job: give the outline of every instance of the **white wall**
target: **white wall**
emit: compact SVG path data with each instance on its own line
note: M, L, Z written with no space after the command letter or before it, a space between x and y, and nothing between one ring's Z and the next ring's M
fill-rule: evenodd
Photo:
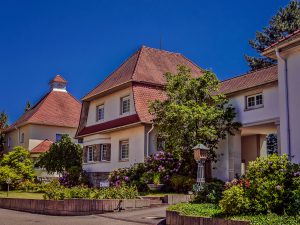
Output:
M89 126L112 120L125 116L136 113L135 111L133 98L132 89L133 88L129 87L128 88L118 91L103 97L101 97L95 100L91 101L88 113L87 123L86 126ZM129 94L130 96L130 113L125 115L120 115L120 101L122 97L128 96ZM97 106L101 105L104 104L104 120L102 121L96 121L96 112Z
M107 143L111 143L111 162L104 162L84 163L83 168L88 172L109 172L115 169L129 167L135 163L144 162L144 157L145 135L145 127L142 125L130 128L105 134L92 135L88 137L84 137L83 144L85 146L96 144ZM129 140L129 160L124 162L119 160L119 143L123 140Z
M263 88L262 92L263 94L263 103L264 103L262 108L259 108L250 110L246 110L246 96L253 94L253 90L252 92L248 92L242 93L232 97L230 97L230 102L236 110L237 114L237 120L243 124L249 124L262 122L271 120L275 120L280 117L279 116L278 92L278 87L277 85L275 86L267 87Z
M78 142L77 141L74 137L76 133L77 128L69 128L65 127L51 126L39 125L31 124L29 127L29 141L28 150L31 150L44 140L46 139L50 140L54 142L56 141L56 134L67 134L71 137L74 142Z
M291 155L294 156L292 159L295 163L300 163L300 150L299 148L300 144L300 140L299 136L300 132L300 118L299 120L300 112L300 56L300 51L296 51L287 56L287 62L288 84L289 105L290 133L290 142ZM280 121L281 149L281 153L288 153L288 132L287 111L286 91L285 72L285 68L283 60L278 60L279 78L279 82L280 96L279 100L280 104Z

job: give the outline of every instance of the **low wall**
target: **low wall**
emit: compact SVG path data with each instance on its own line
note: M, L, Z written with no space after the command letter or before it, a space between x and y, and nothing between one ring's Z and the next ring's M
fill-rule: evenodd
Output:
M84 215L99 214L107 212L113 212L118 206L121 200L109 199L92 200L90 199L77 199L55 200L43 200L29 199L7 198L0 198L0 208L22 211L41 214L54 215ZM146 199L126 199L121 201L121 206L123 209L136 208L150 207L150 200Z
M168 211L167 209L166 216L166 225L250 225L250 222L244 221L239 221L229 220L218 218L205 218L201 217L185 216L179 214L178 212L174 211Z
M192 200L193 196L193 195L176 194L169 194L164 196L163 202L168 204L171 205L180 203L184 202L188 202Z

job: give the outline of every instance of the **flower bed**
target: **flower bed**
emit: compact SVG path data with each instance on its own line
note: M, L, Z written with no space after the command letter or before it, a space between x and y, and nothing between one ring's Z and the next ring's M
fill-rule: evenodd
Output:
M176 216L186 216L190 217L186 220L192 220L189 218L195 218L196 223L200 221L201 219L206 218L210 218L213 220L207 220L205 224L233 224L238 225L236 224L265 225L300 225L300 216L290 216L284 215L280 216L275 214L258 215L238 216L226 216L222 214L221 210L218 205L210 204L201 204L183 203L178 204L167 207L167 224L168 225L185 224L182 218ZM225 219L221 222L216 219ZM172 213L168 213L169 212L177 212L176 214ZM182 220L179 224L177 220ZM227 222L229 221L233 221L236 223Z

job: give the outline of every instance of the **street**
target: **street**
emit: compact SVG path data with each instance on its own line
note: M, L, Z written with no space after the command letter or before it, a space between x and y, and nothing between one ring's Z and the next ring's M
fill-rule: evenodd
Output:
M15 211L12 210L0 209L0 225L35 225L39 224L48 225L99 225L103 224L116 225L129 225L152 224L150 225L164 224L163 220L165 216L166 207L157 207L155 208L150 208L137 210L117 212L111 213L94 215L86 216L52 216Z

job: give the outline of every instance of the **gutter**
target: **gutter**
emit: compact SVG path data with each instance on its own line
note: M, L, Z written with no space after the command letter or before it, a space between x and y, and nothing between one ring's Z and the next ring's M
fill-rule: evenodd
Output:
M290 142L291 144L290 126L290 111L289 100L288 83L288 74L287 59L282 57L277 47L275 51L276 52L276 56L284 62L284 70L285 88L285 93L286 111L287 133L287 143L288 157L291 162L291 149Z
M147 132L146 139L147 146L146 147L146 157L150 156L149 155L149 147L150 143L149 145L150 137L150 133L153 131L154 127L154 126L153 123L151 129Z

